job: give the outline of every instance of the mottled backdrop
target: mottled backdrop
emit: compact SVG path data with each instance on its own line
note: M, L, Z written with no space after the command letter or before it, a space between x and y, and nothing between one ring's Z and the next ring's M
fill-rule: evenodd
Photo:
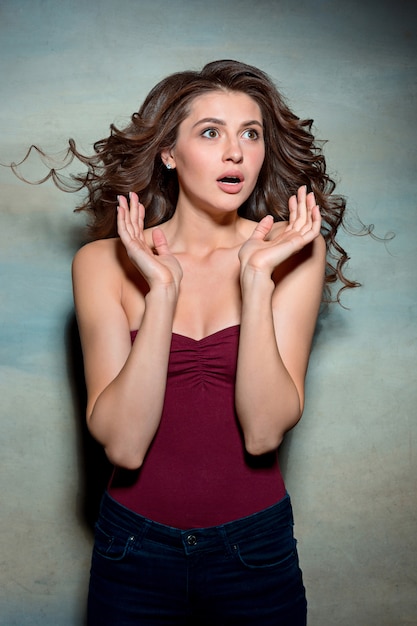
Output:
M235 58L260 66L277 82L298 114L314 118L318 135L329 142L325 150L331 170L340 180L340 191L348 197L351 218L375 224L375 234L397 233L393 240L384 244L370 238L342 237L351 254L350 275L363 283L363 287L343 297L345 308L333 307L321 316L309 372L307 408L303 420L284 444L282 460L296 515L296 528L310 606L310 626L397 626L417 624L416 561L416 264L416 81L417 55L414 2L399 1L331 0L100 0L0 0L0 162L19 161L33 142L54 155L62 151L71 135L87 153L95 140L105 135L111 122L124 123L154 83L172 71L199 67L216 58ZM72 213L77 197L59 192L49 182L37 188L22 184L8 169L0 168L0 394L1 428L0 479L0 625L5 626L82 626L91 546L90 524L97 503L98 475L108 471L99 452L84 435L82 408L83 401L82 372L74 329L70 275L71 256L83 240L83 218ZM36 179L46 172L35 158L21 173Z

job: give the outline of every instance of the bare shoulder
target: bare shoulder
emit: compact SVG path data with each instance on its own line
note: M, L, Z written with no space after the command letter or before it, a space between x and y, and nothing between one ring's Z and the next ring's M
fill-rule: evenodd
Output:
M118 259L118 245L116 239L106 239L88 243L78 250L74 257L72 265L72 278L75 306L79 316L92 313L91 311L103 309L104 303L107 305L108 300L120 301L121 269Z
M101 277L108 281L113 277L118 276L120 279L122 276L129 277L134 271L133 267L127 255L124 247L119 238L113 238L109 239L97 240L84 245L76 252L73 261L73 277L76 278L79 274L92 277L99 279Z
M73 259L73 267L76 268L82 267L84 269L89 266L93 267L100 266L103 262L107 263L116 262L118 257L119 241L118 239L106 239L102 240L97 240L86 244L78 250Z
M149 288L144 279L131 262L124 246L119 238L98 240L85 245L76 254L73 260L72 273L74 300L78 317L84 321L96 323L99 318L103 330L109 323L113 329L119 325L125 327L125 321L132 328L138 328L144 311L145 296Z
M75 254L72 265L72 279L75 303L77 311L103 307L105 303L107 308L109 299L115 302L120 302L125 273L124 266L123 253L120 249L119 239L106 239L92 242L85 245Z

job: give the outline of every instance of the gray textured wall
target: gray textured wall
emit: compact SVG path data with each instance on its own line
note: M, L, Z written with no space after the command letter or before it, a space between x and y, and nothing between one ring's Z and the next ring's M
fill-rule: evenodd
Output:
M416 581L416 182L416 39L411 2L303 0L203 0L103 1L3 0L0 4L0 59L2 94L0 105L0 162L21 159L30 143L38 143L51 153L60 151L71 134L87 152L93 141L107 133L109 122L124 122L157 80L174 70L196 68L215 58L235 58L260 66L276 80L299 115L314 117L319 136L329 140L326 152L331 169L340 175L340 191L348 196L352 218L357 211L365 222L375 222L377 234L396 231L396 238L385 246L368 238L342 237L351 254L350 273L365 285L343 299L350 310L334 307L320 319L308 380L308 405L302 421L288 439L281 455L296 514L296 530L310 605L310 626L396 626L417 624ZM80 241L83 220L71 213L77 199L57 191L50 183L35 188L22 184L7 170L0 168L0 385L1 435L0 474L1 509L0 622L1 626L76 626L82 624L92 536L85 518L85 494L91 498L98 450L84 445L77 374L80 370L72 340L71 258ZM37 175L40 169L35 163L25 173ZM84 462L85 450L93 463Z

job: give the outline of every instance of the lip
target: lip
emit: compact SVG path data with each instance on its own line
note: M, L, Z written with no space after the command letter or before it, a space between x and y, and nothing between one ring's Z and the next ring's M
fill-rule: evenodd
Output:
M232 194L239 193L242 189L244 185L244 177L242 173L238 171L229 171L222 174L217 180L217 184L222 191ZM229 182L223 179L236 179L237 182Z

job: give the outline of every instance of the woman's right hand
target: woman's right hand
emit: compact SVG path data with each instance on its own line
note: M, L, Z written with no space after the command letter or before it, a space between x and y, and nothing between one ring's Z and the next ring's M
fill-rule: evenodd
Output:
M143 276L151 289L156 286L175 287L177 295L182 277L182 268L175 256L171 253L164 233L160 228L152 229L153 249L149 246L145 238L144 227L145 208L139 201L137 194L133 192L129 194L130 205L125 196L118 196L119 201L117 221L118 233L130 260Z

